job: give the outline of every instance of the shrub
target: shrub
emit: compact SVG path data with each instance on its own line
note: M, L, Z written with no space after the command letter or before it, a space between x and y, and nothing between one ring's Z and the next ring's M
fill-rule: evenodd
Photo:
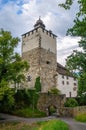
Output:
M15 96L15 100L16 104L15 103L16 108L22 108L28 106L30 106L31 103L30 98L30 94L29 90L24 89L22 90L17 90L17 94L16 92L14 98Z
M54 88L50 90L49 93L54 94L60 95L58 94L60 94L60 90L56 88Z
M28 117L26 118L31 117L45 117L46 115L47 114L36 109L27 108L23 108L21 109L16 110L12 113L14 114L22 117Z
M14 93L13 89L12 89L9 87L7 82L3 80L2 81L0 84L0 111L3 112L9 112L13 109L15 102L13 95L14 97Z
M36 92L40 92L41 90L41 88L40 77L37 77L35 83L35 87L34 87L36 91Z
M86 114L80 114L74 118L77 119L75 120L82 122L86 122Z
M64 107L74 107L78 106L78 101L77 103L76 99L72 98L71 98L67 99L67 100L64 105L66 106Z

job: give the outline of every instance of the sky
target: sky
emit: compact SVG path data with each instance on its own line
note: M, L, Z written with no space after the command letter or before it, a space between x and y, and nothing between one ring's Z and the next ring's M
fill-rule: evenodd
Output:
M58 6L58 4L63 2L66 0L0 0L0 28L4 28L3 29L11 32L14 37L19 37L21 40L21 35L33 29L33 27L36 22L39 18L40 15L41 17L41 18L45 25L47 30L52 30L52 31L56 36L57 34L57 61L63 65L65 65L66 58L71 54L73 50L78 49L78 44L79 38L77 37L66 36L66 32L68 28L72 27L74 25L73 21L75 17L75 15L78 10L78 6L76 0L75 1L70 10L68 10L68 11ZM21 41L16 49L16 50L20 55L21 53L21 45L22 41Z

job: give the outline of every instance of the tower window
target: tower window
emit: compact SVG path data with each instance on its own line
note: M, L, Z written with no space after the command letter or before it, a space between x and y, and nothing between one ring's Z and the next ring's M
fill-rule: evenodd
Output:
M32 79L30 75L27 76L27 80L29 83Z
M46 61L47 64L50 64L50 61Z
M63 80L64 79L64 75L62 75Z

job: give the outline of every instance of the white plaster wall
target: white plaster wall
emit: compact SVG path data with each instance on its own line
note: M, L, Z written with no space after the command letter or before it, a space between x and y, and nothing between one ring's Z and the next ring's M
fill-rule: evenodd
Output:
M32 33L32 30L31 32L26 34L27 35L22 36L22 53L25 52L26 52L35 48L39 47L40 38L41 36L41 47L52 52L56 54L56 37L55 36L53 37L52 33L50 37L50 35L49 31L44 30L44 33L42 28L38 28L37 32L35 29ZM48 31L48 35L47 33Z
M39 28L40 30L39 29L41 36L41 47L47 50L49 50L54 53L56 54L56 37L55 36L53 37L52 33L50 37L50 34L48 31L48 35L46 30L44 30L44 33L41 28Z
M71 91L71 97L76 97L77 95L77 89L76 90L75 92L73 88L76 87L76 89L78 85L77 80L73 80L75 79L73 77L69 77L68 80L66 75L65 77L64 75L64 79L63 79L61 74L58 74L58 79L56 80L58 80L57 84L58 82L57 87L61 92L62 94L66 94L66 97L70 97L70 94L69 94ZM62 81L64 81L64 85L63 86ZM67 84L67 80L69 82L69 84ZM74 83L76 83L76 86L74 86Z
M26 52L33 49L38 47L39 45L39 37L37 32L35 30L32 35L32 32L30 32L29 37L27 33L25 38L23 35L22 40L22 52Z

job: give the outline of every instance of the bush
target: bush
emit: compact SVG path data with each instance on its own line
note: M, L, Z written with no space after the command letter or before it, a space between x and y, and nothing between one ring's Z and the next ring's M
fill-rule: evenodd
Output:
M26 89L22 90L17 90L17 94L16 92L14 98L15 96L15 104L16 102L15 107L18 108L23 108L27 106L30 106L31 103L30 98L30 94L29 90L24 90Z
M54 88L50 90L49 93L51 94L55 94L59 95L60 94L60 90L56 88Z
M2 81L0 84L0 111L3 112L10 112L13 108L15 104L14 95L14 93L13 89L12 89L9 87L7 82L3 80Z
M23 117L28 117L26 118L31 117L45 117L46 115L47 114L36 109L27 108L23 108L21 109L16 110L12 113L15 115L17 115Z
M64 107L74 107L78 106L78 101L77 103L76 99L72 98L71 98L67 99L67 100L64 105L66 106Z
M82 122L86 122L86 114L81 114L77 116L74 118L78 121Z

